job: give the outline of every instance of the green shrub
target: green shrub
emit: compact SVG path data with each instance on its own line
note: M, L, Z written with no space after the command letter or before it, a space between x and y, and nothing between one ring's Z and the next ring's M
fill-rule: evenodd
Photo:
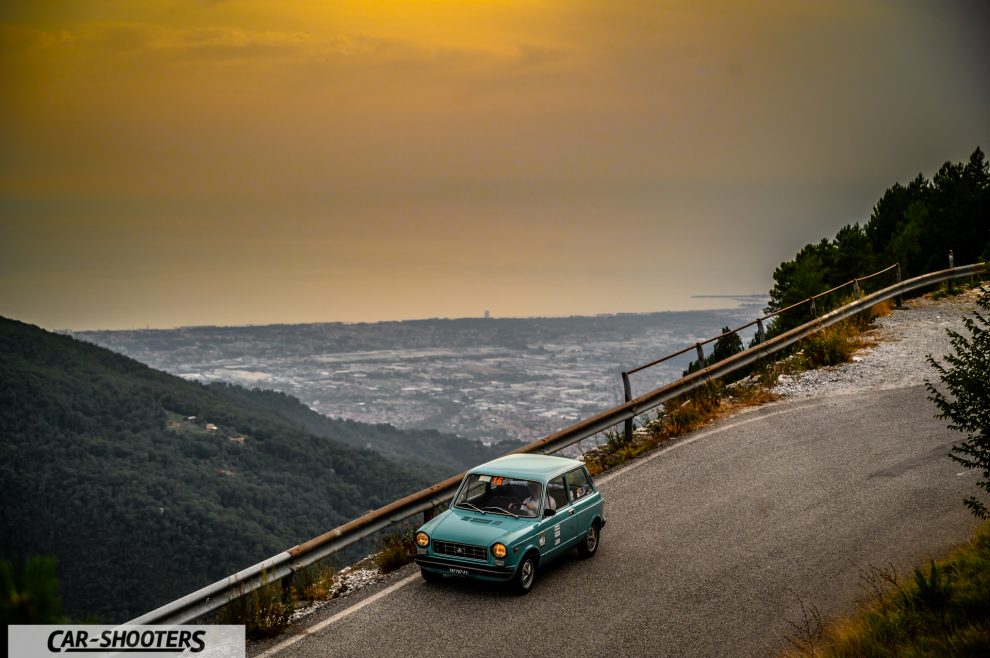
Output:
M928 355L928 362L938 373L942 383L948 390L948 395L944 394L930 382L926 381L930 401L934 402L939 411L937 418L949 421L948 428L966 434L966 439L952 448L951 458L965 468L976 470L983 478L976 485L990 494L990 377L990 287L980 294L977 304L982 311L974 311L971 317L964 315L963 322L968 335L948 330L953 353L944 356L944 365ZM990 512L985 503L973 496L964 502L975 515L983 519L990 518Z
M382 541L381 549L374 557L374 562L382 573L388 573L402 567L410 562L415 554L415 548L412 530L400 533L392 533L385 536Z
M47 624L65 622L62 610L57 573L57 560L50 557L31 557L26 560L19 570L6 560L0 560L0 619L7 624Z
M817 332L804 340L802 344L805 359L809 368L816 368L836 365L849 361L854 350L854 346L850 341L844 329L840 326L832 326Z
M294 606L279 582L269 583L230 602L217 613L215 622L221 624L245 625L247 639L260 639L277 635L288 625Z
M940 569L931 559L928 577L918 568L914 569L915 588L907 598L908 602L913 605L924 608L939 609L945 606L952 599L952 581L951 574L944 568Z
M332 566L320 563L316 563L293 574L293 585L299 599L310 601L332 599L334 592L335 572Z
M873 568L864 577L874 593L867 607L851 618L831 622L825 630L823 641L812 652L803 647L786 655L843 656L990 656L990 525L984 524L975 533L971 542L940 562L932 561L927 569L916 568L912 579L900 583L892 571Z

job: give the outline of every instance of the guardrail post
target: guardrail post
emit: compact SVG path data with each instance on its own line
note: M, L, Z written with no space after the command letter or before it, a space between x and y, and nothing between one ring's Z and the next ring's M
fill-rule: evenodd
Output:
M859 283L859 279L854 279L853 283L854 285L854 298L858 300L861 296L861 291Z
M948 254L949 268L952 269L954 268L954 257L953 250L950 249ZM949 294L953 294L953 279L949 278L947 282L947 286Z
M627 372L623 371L621 374L623 383L624 393L624 398L625 402L631 401L632 397L630 380ZM625 439L627 443L632 441L633 435L633 419L631 417L625 421Z
M899 263L897 263L895 271L896 275L896 280L897 284L901 284L902 280L901 268ZM903 302L902 295L898 294L895 298L896 307L901 309Z
M811 317L813 318L817 318L816 303L815 299L813 296L810 301L810 307Z
M705 357L703 347L701 343L697 341L696 345L696 349L698 358L699 370L705 367L704 360L705 362Z
M765 329L763 323L762 318L756 319L758 331L757 329L757 344L762 343L766 341L766 336Z

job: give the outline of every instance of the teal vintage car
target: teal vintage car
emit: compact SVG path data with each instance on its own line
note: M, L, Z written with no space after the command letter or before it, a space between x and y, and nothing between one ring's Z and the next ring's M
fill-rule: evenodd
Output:
M495 581L510 581L514 590L521 595L530 591L540 566L574 548L585 558L596 555L605 521L603 499L583 463L570 459L546 455L511 454L475 467L466 473L448 509L423 525L415 534L416 560L426 581L435 582L446 576L459 576Z

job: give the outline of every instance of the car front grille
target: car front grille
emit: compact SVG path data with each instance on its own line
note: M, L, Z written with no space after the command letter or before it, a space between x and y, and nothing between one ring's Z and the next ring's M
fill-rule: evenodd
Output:
M439 540L433 540L433 551L438 554L447 555L484 561L488 561L488 549L485 547L445 541Z

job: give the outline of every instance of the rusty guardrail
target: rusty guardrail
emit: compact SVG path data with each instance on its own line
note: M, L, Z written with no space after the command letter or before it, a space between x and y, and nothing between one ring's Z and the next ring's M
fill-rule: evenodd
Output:
M310 540L127 622L131 624L184 624L215 611L227 603L266 584L291 578L292 574L377 531L420 513L430 513L453 496L463 473L391 503ZM788 347L818 330L861 312L880 302L947 280L974 276L989 271L985 262L927 274L895 284L816 318L802 325L677 380L517 449L511 453L552 453L633 418L673 398L688 392L712 379L727 375ZM692 350L693 346L677 354Z
M757 325L756 342L761 343L766 341L765 321L797 308L810 304L810 314L812 318L818 317L816 300L853 285L853 297L859 299L862 295L861 282L877 277L892 270L896 270L896 282L901 283L901 272L899 262L872 274L854 279L833 288L757 318L753 321L722 333L718 336L697 342L693 345L620 373L622 381L625 402L632 400L632 390L629 376L636 373L655 366L694 350L697 356L697 362L701 367L705 362L704 346L753 326ZM624 432L626 440L631 440L633 431L633 419L625 420ZM897 305L901 306L901 296L897 296Z

